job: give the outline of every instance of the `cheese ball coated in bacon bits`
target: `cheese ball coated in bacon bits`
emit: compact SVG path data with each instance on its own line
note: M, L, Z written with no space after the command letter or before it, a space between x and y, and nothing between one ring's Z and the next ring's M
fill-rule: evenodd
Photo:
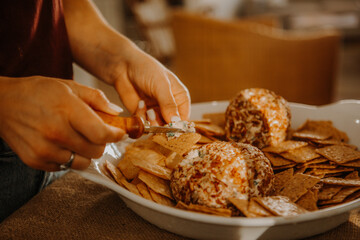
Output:
M269 161L262 152L257 148L248 144L229 142L219 142L221 141L207 144L200 147L189 152L176 168L173 173L170 184L173 195L177 201L181 201L187 204L193 203L210 207L221 208L225 208L229 207L229 203L228 198L233 198L248 199L251 197L268 195L271 191L274 175Z
M225 113L225 126L226 138L231 141L246 143L251 144L259 148L263 148L269 145L275 145L285 140L290 125L291 113L287 101L282 97L267 89L255 88L241 90L236 97L232 99Z

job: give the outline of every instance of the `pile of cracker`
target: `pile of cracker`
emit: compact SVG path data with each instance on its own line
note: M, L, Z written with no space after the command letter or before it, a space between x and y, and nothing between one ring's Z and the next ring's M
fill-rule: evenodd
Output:
M212 142L225 140L224 122L224 113L203 114L203 119L194 122L197 133L186 133L177 138L168 138L162 134L154 135L144 139L138 140L127 146L123 159L115 166L109 162L105 162L106 169L117 183L132 192L147 199L157 203L186 210L221 216L267 217L276 216L291 216L340 204L351 201L360 197L360 179L358 173L360 166L360 153L355 146L348 144L349 139L345 133L335 128L331 121L313 121L309 120L296 130L290 131L287 140L276 146L271 146L261 149L271 162L275 175L275 181L271 196L253 198L248 200L238 199L229 199L231 207L227 209L212 208L194 204L187 204L175 201L172 195L170 187L170 179L173 170L187 152L204 144Z
M160 204L171 206L175 206L175 202L170 189L170 179L173 170L179 162L183 159L183 155L194 147L201 137L199 133L185 133L176 138L169 139L163 134L154 135L144 139L138 140L127 146L123 159L122 158L117 166L105 160L105 167L116 182L133 193Z

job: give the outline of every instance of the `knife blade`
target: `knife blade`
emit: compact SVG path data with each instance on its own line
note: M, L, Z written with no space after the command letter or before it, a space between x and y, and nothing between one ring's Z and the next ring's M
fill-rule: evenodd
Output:
M170 127L160 126L150 126L149 122L145 121L141 118L137 116L125 117L117 116L98 111L95 111L102 119L105 123L123 129L129 136L131 138L135 139L140 137L144 134L151 133L183 133L186 132L182 129Z

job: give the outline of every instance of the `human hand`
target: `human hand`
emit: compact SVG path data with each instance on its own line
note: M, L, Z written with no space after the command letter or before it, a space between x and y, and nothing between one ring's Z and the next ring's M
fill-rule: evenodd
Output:
M92 109L98 110L112 114L118 114L121 110L109 102L102 92L79 84L73 81L37 76L24 78L0 78L1 97L0 102L0 136L22 160L27 165L34 168L49 171L58 171L60 165L68 161L72 152L76 154L72 165L72 169L86 169L90 163L90 158L97 158L101 156L104 150L106 143L119 141L124 134L122 130L106 124L100 118Z
M139 100L144 100L147 108L159 107L161 112L162 117L166 122L170 122L173 116L175 121L180 118L184 120L188 120L190 111L190 99L189 92L176 76L155 59L141 50L132 42L129 39L115 31L101 16L95 6L90 1L82 0L75 1L71 0L63 0L64 15L67 28L72 55L76 63L95 76L107 83L115 87L121 99L125 106L131 113L135 113Z
M145 109L149 109L159 107L163 119L167 122L183 119L184 120L188 120L190 111L190 97L187 89L175 75L156 60L150 56L139 50L135 50L125 64L119 64L115 70L115 78L114 85L120 96L126 108L133 113L138 109L139 101L144 100L145 104Z

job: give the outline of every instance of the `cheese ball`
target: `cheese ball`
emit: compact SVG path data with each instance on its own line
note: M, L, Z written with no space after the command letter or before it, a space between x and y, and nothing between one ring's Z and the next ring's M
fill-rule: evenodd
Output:
M210 207L221 208L225 208L229 207L229 203L228 198L233 198L248 199L251 197L268 195L271 191L274 175L269 161L262 152L257 148L248 144L229 142L220 142L220 141L203 145L199 148L190 151L178 165L173 173L170 184L173 195L177 201L181 201L187 204L193 203Z
M225 130L227 140L251 144L261 149L269 145L276 145L286 139L287 133L290 126L291 114L287 101L282 97L269 90L258 88L252 88L240 91L235 98L232 99L227 108L225 115Z

